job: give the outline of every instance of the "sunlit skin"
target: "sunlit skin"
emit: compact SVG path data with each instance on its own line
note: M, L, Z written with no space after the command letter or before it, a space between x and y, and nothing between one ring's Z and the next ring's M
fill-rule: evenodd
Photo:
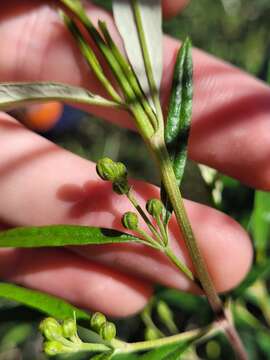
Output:
M120 222L121 214L132 209L125 198L112 193L109 185L99 180L95 173L95 165L60 148L22 126L9 116L1 113L0 126L1 156L0 161L0 187L1 191L0 218L4 226L37 225L67 223L102 226L123 229ZM151 295L154 283L161 283L193 292L194 287L159 254L141 247L117 246L69 249L1 250L0 255L0 271L3 279L55 294L83 307L101 311L116 316L125 316L137 312L144 306ZM194 49L195 87L193 122L189 147L189 156L194 160L207 164L256 188L270 189L270 165L269 161L270 143L270 89L263 83L227 64L196 49ZM88 87L93 91L104 93L78 53L70 35L61 24L56 10L44 1L26 1L12 0L7 4L0 5L0 34L1 38L0 81L24 81L47 80L60 81ZM225 291L235 286L243 279L250 267L252 259L252 247L248 235L235 221L220 212L198 204L187 201L186 206L200 247L208 265L209 271L218 290ZM174 62L179 43L171 38L164 37L164 75L162 87L162 98L168 98ZM130 119L125 113L94 108L88 110L122 126L132 127ZM158 189L149 184L134 181L135 191L142 206L149 197L158 196ZM180 256L191 264L173 221L172 230L173 246ZM121 42L113 26L110 15L90 5L92 19L102 18L107 21L117 42ZM165 0L164 5L167 14L171 14L183 5L183 1ZM256 143L250 139L259 139Z

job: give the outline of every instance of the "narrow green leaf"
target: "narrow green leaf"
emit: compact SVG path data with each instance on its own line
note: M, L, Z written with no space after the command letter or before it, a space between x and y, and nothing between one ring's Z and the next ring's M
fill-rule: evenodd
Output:
M144 355L140 356L140 360L176 360L180 359L180 357L181 353L187 349L189 343L185 342L181 344L173 344L160 347L151 351Z
M169 152L178 185L180 186L183 176L187 159L187 147L191 123L193 90L193 68L191 48L192 46L190 40L187 38L179 51L176 62L174 73L167 123L165 129L165 142ZM161 196L167 210L164 220L168 222L172 209L162 185Z
M161 5L160 0L133 0L129 1L123 0L113 0L113 8L114 18L119 32L123 39L127 55L132 66L138 78L145 95L150 99L153 94L153 87L151 82L155 82L157 92L159 90L162 73L162 42L162 22ZM142 32L144 36L145 47L147 48L148 55L146 60L143 49L141 36ZM153 78L150 80L148 76L150 75L146 68L147 68L146 63L151 67ZM135 8L140 18L140 24L138 24L136 17Z
M68 15L63 12L61 14L64 22L73 36L81 52L89 66L92 71L93 71L97 78L107 91L108 93L116 103L122 103L122 99L112 85L106 76L99 62L99 61L94 52L84 38L82 33L79 28L76 24Z
M48 82L40 82L30 83L24 82L22 83L0 83L0 110L9 110L16 107L22 106L26 104L46 102L54 100L64 102L80 103L83 104L94 105L119 107L119 104L108 100L97 95L92 94L91 92L83 88L67 85L62 83Z
M254 208L252 216L252 231L255 243L256 254L257 256L257 261L261 262L265 260L267 256L267 249L269 248L268 244L270 240L270 193L260 191L256 191L255 193Z
M143 240L127 234L114 230L83 226L69 225L51 225L53 226L35 227L24 227L8 230L0 233L0 247L18 247L25 248L58 246L87 245L93 244L96 245L102 244L121 243L133 242L134 243L141 243L146 244Z
M24 305L28 306L48 315L52 316L58 319L73 318L75 312L77 320L87 320L91 317L87 313L73 306L61 299L41 292L24 288L16 285L5 283L0 283L0 297L10 300L18 302Z

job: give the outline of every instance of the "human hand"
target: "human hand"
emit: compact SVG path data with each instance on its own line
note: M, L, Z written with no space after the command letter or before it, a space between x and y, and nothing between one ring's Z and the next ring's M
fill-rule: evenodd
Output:
M100 181L95 174L95 165L60 148L26 129L6 114L0 114L0 136L2 155L0 161L0 188L1 193L0 218L3 226L38 225L68 223L123 229L120 223L121 214L130 209L129 203L111 192L110 186ZM0 250L0 272L3 279L48 292L63 297L76 304L117 316L129 315L142 308L151 294L153 284L158 282L185 290L192 290L192 285L160 255L153 250L131 245L108 246L75 248L76 252L63 249ZM214 167L250 185L260 188L270 188L268 154L270 147L268 118L270 110L270 91L265 85L240 71L199 51L194 49L195 81L194 115L189 147L189 155L192 159ZM0 32L1 38L0 81L26 81L49 80L60 81L88 87L95 92L99 91L99 85L84 63L71 38L59 19L56 10L44 1L30 1L22 3L18 0L12 0L9 4L0 5ZM217 289L223 291L235 286L245 275L251 263L252 251L248 236L240 226L228 217L213 209L187 201L187 209L195 232ZM165 36L163 95L165 99L168 95L178 42ZM125 113L91 107L90 111L123 126L133 126ZM158 190L151 185L134 181L137 194L143 205L147 198L158 196ZM190 264L182 240L176 241L177 231L174 223L171 230L175 233L174 246L177 252ZM113 29L110 16L91 5L91 19L104 18ZM178 10L184 1L166 1L166 13ZM250 141L259 138L261 143ZM115 39L119 38L115 30Z

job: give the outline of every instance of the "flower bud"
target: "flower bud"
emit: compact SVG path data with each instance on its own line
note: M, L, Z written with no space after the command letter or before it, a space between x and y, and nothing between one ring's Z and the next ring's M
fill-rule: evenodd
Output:
M151 328L146 328L145 333L145 338L147 341L151 341L156 340L160 337L159 336L155 330Z
M102 158L104 159L100 159L97 163L96 168L98 174L102 179L106 181L110 181L114 183L117 182L122 181L127 178L127 172L126 168L124 164L119 162L115 162L109 158Z
M128 212L124 214L122 218L122 223L125 228L131 230L137 230L138 226L138 218L137 214L136 214L132 212Z
M63 337L63 335L62 326L58 323L56 319L49 317L48 317L41 322L39 328L42 333L47 340L58 340L58 339Z
M49 356L53 356L59 354L68 353L66 352L71 352L71 349L66 346L65 346L61 343L57 341L48 341L44 343L44 352Z
M116 335L116 328L114 324L115 323L109 322L105 322L101 327L99 333L101 337L105 340L110 341L114 339Z
M65 319L62 325L63 335L66 338L71 338L77 335L77 328L76 321L73 319Z
M90 321L90 325L92 329L98 333L99 333L100 329L101 328L103 324L105 324L107 320L104 314L100 313L101 312L97 312L93 314Z
M158 302L157 307L157 312L160 318L163 322L163 323L167 325L171 332L177 332L177 328L174 322L173 315L173 313L169 307L165 302L161 300L161 301Z
M160 200L156 199L151 199L147 201L146 208L147 212L154 217L159 217L162 213L164 209L164 205L163 204Z

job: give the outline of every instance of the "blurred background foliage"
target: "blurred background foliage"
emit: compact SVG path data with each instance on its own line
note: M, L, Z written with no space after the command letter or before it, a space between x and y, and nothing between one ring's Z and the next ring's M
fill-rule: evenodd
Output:
M232 308L237 326L248 350L251 359L257 360L270 359L270 305L269 286L270 272L269 251L270 229L270 194L253 190L230 178L205 167L199 167L190 161L183 184L185 197L214 206L234 217L248 230L254 241L255 253L253 269L247 278L239 287L229 294L224 295L224 299L233 298ZM193 0L182 14L164 24L164 31L176 38L183 39L187 34L191 37L194 45L237 66L262 79L270 81L270 39L269 34L270 0ZM132 176L158 184L157 175L140 138L134 133L77 111L66 106L60 123L43 135L60 145L81 156L94 161L105 155L126 163ZM212 315L204 299L172 290L157 287L155 296L142 314L124 321L117 321L119 334L126 340L133 341L167 335L179 331L183 331L208 324L212 319ZM0 301L0 360L45 359L41 352L41 339L37 332L37 325L41 315L16 303ZM181 359L235 359L224 337L220 336L188 350L182 355ZM164 319L159 309L165 304L170 311L171 316ZM94 1L110 8L110 1ZM68 357L72 359L88 359L86 355ZM133 360L130 355L127 360Z

